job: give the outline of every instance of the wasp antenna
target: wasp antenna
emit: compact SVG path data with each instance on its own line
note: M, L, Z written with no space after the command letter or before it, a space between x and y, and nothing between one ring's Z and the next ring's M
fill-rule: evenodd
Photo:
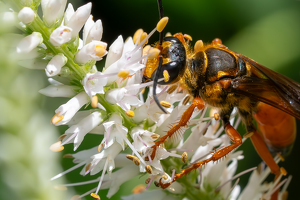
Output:
M160 55L159 60L159 64L154 78L153 83L153 96L155 101L158 106L163 112L167 114L167 113L160 103L157 97L156 93L156 89L159 76L160 73L161 75L162 62L162 58Z
M157 0L158 4L159 14L161 20L164 16L163 15L163 11L162 0ZM160 32L159 37L159 44L162 45L163 37L163 32L164 31Z

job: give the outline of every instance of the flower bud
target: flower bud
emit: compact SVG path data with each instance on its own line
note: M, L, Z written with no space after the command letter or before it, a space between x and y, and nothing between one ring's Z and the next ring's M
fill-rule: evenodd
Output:
M61 19L63 15L65 7L66 7L67 0L42 0L41 3L42 10L43 12L43 19L46 25L50 27L54 25L55 24L57 20Z
M21 40L17 46L17 53L28 53L38 46L40 44L43 42L43 38L41 34L42 33L37 32L33 32L32 34L27 36Z
M50 37L50 41L53 46L59 46L70 41L71 39L72 33L72 29L66 26L60 26L51 33Z
M26 7L22 8L18 14L18 16L19 20L25 24L29 24L30 23L34 20L35 14L33 10L29 7Z
M67 63L67 59L63 54L59 54L55 56L50 60L50 61L46 67L46 69L45 70L48 77L51 77L56 75L60 72L62 67Z

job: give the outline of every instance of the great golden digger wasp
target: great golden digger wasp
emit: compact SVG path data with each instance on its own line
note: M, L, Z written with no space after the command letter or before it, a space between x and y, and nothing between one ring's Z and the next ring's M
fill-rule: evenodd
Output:
M210 44L205 44L200 40L195 43L194 48L191 48L188 43L191 37L178 33L164 38L161 33L159 42L154 46L160 50L160 54L157 58L149 59L144 74L144 81L153 80L153 95L155 100L162 111L166 112L156 97L156 85L167 85L179 82L181 87L187 90L189 94L193 97L192 103L180 118L179 122L172 126L172 128L152 146L153 151L151 156L155 157L155 151L158 146L164 143L166 139L170 137L182 126L186 126L195 108L202 109L205 104L218 108L225 132L231 140L232 144L217 150L213 154L210 158L192 164L174 177L173 182L192 171L212 161L217 161L222 158L242 144L242 136L230 125L229 118L234 108L236 107L246 127L247 132L244 137L250 138L257 152L265 163L269 166L276 179L281 173L285 175L286 171L278 166L274 160L272 154L278 152L285 153L289 152L292 147L296 137L296 125L295 118L300 119L300 84L285 76L271 70L251 59L243 55L230 50L222 43L220 39L214 39ZM162 8L162 2L158 0L161 19L163 15ZM168 187L171 183L165 184L160 181L160 187L164 188ZM254 118L257 121L259 132L253 122ZM274 193L271 199L277 199L276 193Z

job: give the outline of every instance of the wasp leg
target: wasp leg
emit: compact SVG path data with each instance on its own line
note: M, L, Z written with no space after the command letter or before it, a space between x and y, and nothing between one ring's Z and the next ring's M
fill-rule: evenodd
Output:
M167 138L172 136L180 127L187 125L188 122L191 117L193 112L196 107L200 110L204 108L205 103L204 102L201 98L197 97L198 98L193 99L192 103L188 109L186 110L185 111L181 117L179 122L173 126L172 127L166 134L157 141L155 143L151 148L152 148L151 158L152 160L154 159L156 150L159 145L163 143Z
M217 161L222 158L242 144L242 138L238 132L230 125L229 121L229 117L232 110L233 109L229 109L224 112L223 110L221 113L221 117L223 121L224 128L226 133L229 137L233 143L233 144L230 145L214 152L214 154L209 158L205 160L194 163L189 167L185 169L182 170L181 173L176 174L173 179L172 182L168 183L165 184L160 181L160 185L162 188L166 188L178 179L187 174L191 171L196 169L202 166L211 161Z

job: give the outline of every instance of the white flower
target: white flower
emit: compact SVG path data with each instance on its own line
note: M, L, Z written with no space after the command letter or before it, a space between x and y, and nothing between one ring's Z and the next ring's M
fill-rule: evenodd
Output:
M32 56L28 55L29 54L34 54L32 55L33 59L31 58L19 61L18 60L18 65L19 65L26 68L30 69L45 70L46 67L49 61L48 61L44 59L36 58L38 57L38 53L37 52L33 50L33 51L27 54L27 56L30 57ZM23 55L22 57L24 58Z
M99 94L104 94L104 90L103 88L107 83L107 79L101 72L97 72L95 73L87 73L82 82L84 88L86 92L90 97L91 99L94 95Z
M78 8L74 14L67 20L64 21L64 24L72 29L72 39L76 38L78 33L85 23L89 17L91 12L91 8L92 4L90 3L88 3Z
M138 99L136 94L134 94L135 92L130 91L132 90L127 90L127 89L123 87L124 88L118 88L112 89L106 92L105 97L108 102L112 104L116 104L118 103L124 110L128 110L131 108L128 106L133 105L138 105L140 102L140 100Z
M56 113L52 119L52 123L57 126L60 125L68 123L71 119L82 106L89 102L89 98L86 94L85 92L81 92L71 99L65 104L61 105L60 107L55 110L55 114Z
M97 20L95 23L92 18L93 18L91 14L90 16L86 22L83 31L83 42L84 44L88 44L90 42L94 40L100 41L102 37L103 31L102 22L101 20Z
M106 49L107 45L106 43L99 41L93 41L85 45L79 50L75 56L75 61L79 64L84 64L87 62L91 60L93 60L98 61L103 59L101 58L107 54L107 53Z
M121 58L123 50L124 44L123 39L124 38L120 35L111 45L109 48L108 55L107 53L105 64L105 68L109 67L112 64Z
M35 12L29 7L25 7L23 8L19 11L18 16L19 20L25 24L27 24L31 23L34 19L35 15Z
M150 132L139 127L134 127L131 131L131 133L130 133L133 140L133 145L138 152L142 154L145 154L147 147L150 147L154 145L154 141L157 139L154 137L152 137L156 135L154 133Z
M53 46L57 46L56 47L68 42L71 40L72 33L72 29L66 26L60 26L53 31L50 36L50 41Z
M45 71L47 76L50 77L52 77L58 75L60 72L62 67L67 63L67 59L63 54L59 53L60 54L55 55L50 61L46 67Z
M62 18L67 1L68 0L42 0L41 3L41 5L43 13L43 18L46 25L50 27L54 25L56 22L58 20Z
M72 139L72 141L74 144L74 152L78 148L84 138L84 136L103 121L103 117L101 113L97 111L96 111L81 120L78 124L74 125L73 125L68 129L66 130L65 134L70 137L65 137L62 142L62 146L63 145L70 142Z
M28 53L30 52L43 42L43 38L41 34L42 33L37 32L33 32L32 34L25 37L21 40L17 46L17 53Z
M72 4L70 3L69 3L65 12L63 21L62 25L64 25L68 24L69 21L75 12Z
M77 87L76 86L66 85L61 84L59 85L50 85L45 88L42 89L38 92L46 96L53 97L72 97L76 95L76 92L74 91Z

